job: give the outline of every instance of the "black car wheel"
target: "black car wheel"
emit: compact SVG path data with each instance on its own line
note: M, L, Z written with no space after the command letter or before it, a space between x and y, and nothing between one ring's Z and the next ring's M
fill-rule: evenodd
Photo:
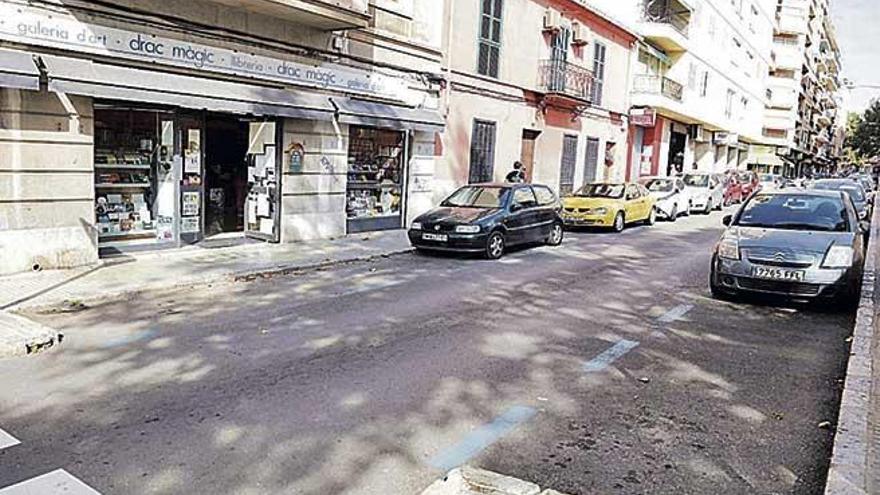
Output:
M711 213L711 212L714 208L712 203L712 199L708 199L704 209L703 214L707 215Z
M645 221L645 224L649 226L653 226L656 222L656 208L652 207L648 217Z
M679 214L678 210L678 206L679 205L675 204L670 215L669 219L671 222L675 222L678 218Z
M546 244L553 246L557 246L561 244L564 236L562 223L556 222L551 226L550 234L546 240Z
M489 235L486 243L485 254L486 258L493 260L501 258L504 252L505 246L505 242L503 234L497 231Z
M625 226L625 216L623 212L619 211L616 215L614 220L613 227L614 232L620 233L624 230Z

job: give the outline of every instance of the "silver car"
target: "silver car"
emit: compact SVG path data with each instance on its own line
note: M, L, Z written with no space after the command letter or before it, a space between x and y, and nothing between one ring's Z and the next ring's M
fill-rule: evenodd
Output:
M721 210L723 206L724 188L723 183L719 174L695 172L685 174L682 178L685 185L687 195L690 199L692 210L708 214L714 209Z
M851 201L842 192L815 190L759 192L749 199L735 215L724 217L724 222L728 227L716 247L712 258L710 288L714 296L719 297L741 294L772 294L798 299L837 299L849 304L856 301L861 279L865 238L868 226L860 220Z

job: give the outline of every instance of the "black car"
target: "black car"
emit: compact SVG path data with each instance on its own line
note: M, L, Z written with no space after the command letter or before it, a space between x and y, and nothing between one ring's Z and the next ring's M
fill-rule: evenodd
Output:
M420 250L454 251L480 253L490 259L500 258L507 247L520 244L544 242L550 245L558 245L562 242L563 236L560 201L549 187L535 184L486 183L463 186L452 194L437 207L419 216L414 220L408 233L411 244Z

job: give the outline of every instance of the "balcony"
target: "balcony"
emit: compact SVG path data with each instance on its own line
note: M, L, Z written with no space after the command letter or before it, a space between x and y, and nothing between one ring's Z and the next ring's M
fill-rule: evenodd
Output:
M550 60L539 61L539 89L549 97L556 99L566 100L570 103L589 103L591 99L591 93L593 82L593 73L587 69L561 60Z
M683 97L683 85L675 81L664 76L654 75L636 75L634 81L634 87L633 92L642 94L661 95L674 101L681 102Z
M343 30L365 28L369 26L370 18L368 7L368 0L210 0L230 7L256 12L317 29L328 31Z
M682 0L646 0L644 7L643 16L640 25L641 34L648 40L665 50L674 52L687 51L688 30L693 9Z

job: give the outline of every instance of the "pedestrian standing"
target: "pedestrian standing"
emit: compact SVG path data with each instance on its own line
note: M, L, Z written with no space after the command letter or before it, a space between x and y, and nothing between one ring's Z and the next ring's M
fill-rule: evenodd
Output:
M520 161L515 161L513 165L513 170L507 174L505 181L509 183L522 183L526 182L526 176L524 166Z

